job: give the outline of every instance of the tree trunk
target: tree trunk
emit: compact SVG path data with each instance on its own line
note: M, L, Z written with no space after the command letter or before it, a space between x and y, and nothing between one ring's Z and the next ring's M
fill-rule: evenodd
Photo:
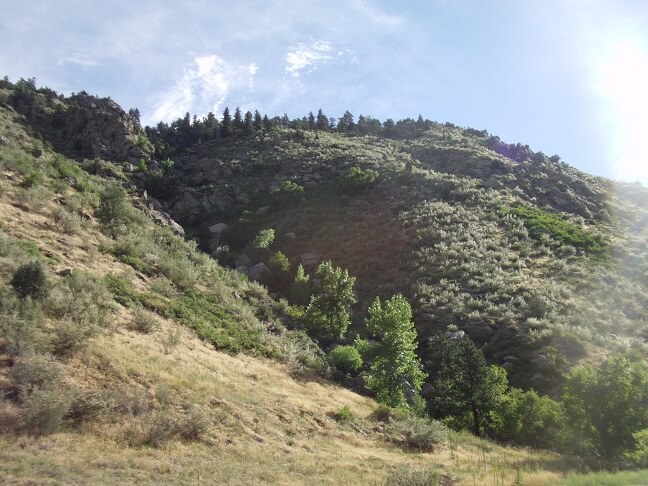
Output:
M481 435L480 426L480 422L479 411L474 401L473 403L472 401L471 405L473 417L473 434L478 437Z

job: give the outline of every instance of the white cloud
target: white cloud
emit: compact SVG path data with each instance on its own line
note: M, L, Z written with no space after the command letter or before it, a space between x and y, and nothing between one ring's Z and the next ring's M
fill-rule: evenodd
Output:
M154 124L161 120L169 121L183 116L187 111L201 116L210 111L217 113L227 97L232 91L245 87L252 92L253 86L253 80L258 68L256 64L239 64L229 63L217 55L212 54L194 57L192 67L186 68L173 87L165 92L155 105L151 116L145 117L144 124Z
M310 72L317 68L317 64L330 61L333 57L333 46L329 41L319 40L308 44L300 43L296 46L290 49L285 58L286 62L285 70L293 76L298 77L302 71L307 70Z
M315 71L319 66L330 62L341 63L347 62L352 65L360 64L356 55L351 49L345 48L336 48L331 42L323 40L319 40L309 43L311 44L300 43L290 48L285 57L285 71L297 79L302 73L309 73Z

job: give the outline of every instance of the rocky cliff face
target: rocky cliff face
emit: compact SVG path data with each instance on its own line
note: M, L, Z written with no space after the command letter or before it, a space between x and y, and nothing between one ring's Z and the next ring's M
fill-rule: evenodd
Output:
M110 99L91 96L83 92L66 98L59 97L53 91L45 89L32 89L28 84L22 86L8 97L7 101L14 109L23 114L30 125L58 151L75 158L100 158L113 161L136 163L141 159L149 160L154 150L144 135L141 125L115 102Z
M141 158L148 159L151 154L151 148L143 135L141 126L116 103L109 99L83 95L78 95L70 99L74 102L52 122L57 124L57 131L62 143L67 145L68 150L89 157L98 157L116 161L127 161L136 164Z

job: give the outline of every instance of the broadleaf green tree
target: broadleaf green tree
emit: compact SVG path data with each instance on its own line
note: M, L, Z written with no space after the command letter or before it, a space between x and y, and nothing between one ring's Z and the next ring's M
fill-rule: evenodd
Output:
M473 435L481 436L483 422L488 418L488 414L501 403L508 388L506 372L503 368L488 365L483 353L469 337L456 337L439 334L431 339L426 368L429 372L429 383L433 386L428 405L432 414L437 417L454 416L460 419L468 415L471 419Z
M547 396L543 396L532 390L525 391L518 388L511 388L504 396L499 406L490 415L490 431L498 440L545 449L560 449L564 443L567 426L567 417L562 403L554 400Z
M368 310L368 317L365 322L369 333L379 340L375 343L370 344L366 341L360 345L366 354L373 357L366 383L367 388L376 392L378 401L392 407L408 408L415 403L426 375L420 368L420 360L416 352L417 344L417 335L412 318L412 310L408 301L401 295L396 295L382 304L378 296ZM369 347L373 348L367 353Z
M627 355L618 355L606 359L599 369L588 367L580 367L570 373L562 396L570 421L574 438L579 449L575 452L590 454L608 459L619 459L624 452L632 450L635 445L634 434L648 427L648 365L640 359Z
M312 295L305 315L306 321L312 333L319 338L325 341L334 341L344 337L350 323L350 306L357 302L353 290L355 278L349 275L347 270L339 267L335 267L331 261L327 261L320 264L316 270L315 275L319 282L316 292Z

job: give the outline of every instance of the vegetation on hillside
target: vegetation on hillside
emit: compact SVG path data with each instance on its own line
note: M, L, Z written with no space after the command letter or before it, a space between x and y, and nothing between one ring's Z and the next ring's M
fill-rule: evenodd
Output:
M1 326L0 419L10 433L36 435L114 427L111 437L128 445L161 447L170 441L204 442L219 419L205 401L195 403L177 389L166 397L143 397L137 370L129 370L131 389L99 365L107 380L83 381L77 364L95 361L91 343L124 330L159 339L164 355L172 355L186 329L216 350L268 358L286 364L296 377L319 375L372 395L385 406L375 412L384 425L374 425L345 405L327 415L340 426L383 438L410 450L429 451L457 436L447 429L467 429L502 443L552 449L587 462L590 467L615 467L621 460L645 467L648 378L645 343L648 295L646 233L640 225L648 198L640 189L614 193L612 183L581 174L558 160L520 145L507 145L486 132L423 120L380 121L347 113L333 123L322 111L296 120L226 110L222 119L187 117L142 130L136 109L124 115L128 151L125 160L85 159L90 150L52 135L52 123L64 123L65 110L82 110L91 99L86 93L67 99L23 79L14 85L5 79L0 85L0 100L24 115L3 106L0 142L3 205L38 219L43 228L55 228L65 245L91 236L83 269L62 267L73 259L64 251L51 253L52 242L31 239L0 226L0 322ZM411 477L438 478L437 470L425 469L389 475L394 485ZM111 262L101 273L93 270L93 261Z

